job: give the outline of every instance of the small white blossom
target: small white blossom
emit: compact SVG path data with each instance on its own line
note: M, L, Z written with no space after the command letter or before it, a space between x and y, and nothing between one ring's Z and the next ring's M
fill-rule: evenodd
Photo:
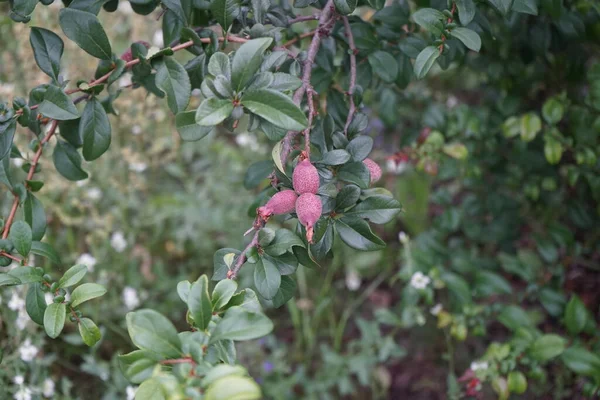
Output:
M86 191L86 197L91 200L93 201L97 201L98 200L102 197L102 193L101 189L97 188L98 187L94 187L89 189Z
M24 382L24 377L21 375L17 375L13 377L13 383L14 381L15 385L19 385L19 386L23 384Z
M437 316L443 309L443 308L442 304L439 303L430 309L431 314L435 316Z
M131 132L132 134L137 136L138 135L142 133L142 130L141 126L136 124L132 127Z
M423 272L418 271L412 275L410 282L410 285L416 289L425 289L428 285L430 282L430 278L422 273Z
M8 308L14 311L22 310L25 306L25 300L19 296L18 292L13 292L8 304Z
M28 337L18 349L20 356L20 357L23 361L28 362L32 361L38 353L39 349L34 345L31 342L29 338Z
M32 396L32 392L30 388L26 387L22 387L15 393L14 398L16 400L31 400Z
M487 370L489 366L488 362L484 361L473 361L470 365L470 369L475 372L478 371L483 370Z
M133 310L139 306L140 302L138 295L137 290L131 287L127 286L126 286L123 291L122 295L123 301L125 305L129 310Z
M24 160L21 158L13 158L12 161L15 167L20 168L24 164Z
M135 394L137 390L137 387L129 386L126 387L126 392L127 400L134 400L135 398Z
M15 323L19 331L20 330L24 330L29 322L30 318L26 311L23 309L19 309L17 317Z
M88 253L84 253L76 260L76 264L82 264L87 266L88 270L88 271L93 272L94 268L97 263L97 261L92 255Z
M134 172L140 173L146 170L147 168L147 164L143 162L131 162L129 165L129 169Z
M44 397L50 398L54 396L55 390L55 385L54 381L48 378L44 380L42 387L42 392Z
M407 244L409 240L409 236L404 232L402 230L399 234L399 241L403 244Z
M359 274L354 270L350 270L346 275L345 283L346 283L347 288L351 291L355 291L359 289L361 285L361 278Z
M110 241L110 243L114 250L120 253L124 251L127 247L127 242L124 235L122 231L117 231L112 234Z

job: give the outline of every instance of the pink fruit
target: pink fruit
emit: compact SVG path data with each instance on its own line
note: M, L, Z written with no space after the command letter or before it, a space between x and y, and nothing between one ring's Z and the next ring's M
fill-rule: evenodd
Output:
M305 226L307 231L306 237L309 243L313 243L313 238L314 226L320 217L322 212L322 204L320 198L316 195L312 193L303 193L298 198L295 205L298 218L301 224Z
M309 193L316 194L319 188L319 175L317 169L312 165L308 159L306 159L298 163L293 172L293 186L297 194Z
M131 47L129 47L121 56L120 58L125 61L128 62L132 61L133 59ZM134 43L137 43L141 44L147 48L150 48L151 46L148 42L142 41L138 41Z
M295 204L298 197L293 190L283 190L273 195L266 204L258 209L258 214L265 219L272 215L279 215L288 213L293 212L295 208Z
M381 168L380 167L377 163L372 160L368 158L367 158L363 160L363 164L369 169L370 173L370 183L372 184L376 182L381 178L382 172Z

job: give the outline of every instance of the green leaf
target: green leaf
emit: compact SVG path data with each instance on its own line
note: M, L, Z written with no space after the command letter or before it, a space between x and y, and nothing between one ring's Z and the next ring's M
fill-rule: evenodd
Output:
M506 15L509 11L513 2L513 0L488 0L502 15Z
M42 289L42 283L36 283L31 285L30 284L26 297L26 310L28 314L33 321L39 325L44 325L44 314L47 307L45 299L45 295Z
M157 87L163 91L167 96L167 102L169 107L174 114L185 111L190 99L191 91L191 85L189 77L184 67L172 57L164 57L153 62L153 65L157 71L155 79Z
M68 143L58 139L53 155L53 161L58 172L67 179L73 181L83 180L88 178L88 174L81 168L82 159L76 149Z
M231 115L234 107L232 101L229 99L220 99L212 97L204 100L198 108L195 115L195 120L198 125L208 127L213 127L221 122Z
M258 187L262 181L266 179L273 171L273 162L269 160L264 160L253 163L247 170L244 177L244 188L249 190Z
M157 354L165 358L177 358L182 354L181 349L181 341L173 324L165 317L161 314L153 310L147 309L144 309L133 312L129 312L126 316L127 328L132 341L137 347L148 352Z
M347 15L353 13L356 8L357 4L357 0L334 0L334 3L337 10L340 14Z
M172 11L185 25L187 25L187 21L186 14L182 6L182 1L180 0L161 0L161 2L167 9ZM168 43L169 42L165 43L167 45Z
M19 285L21 283L20 279L7 273L2 274L1 272L0 275L0 287L7 286Z
M562 103L558 99L554 98L549 98L544 104L542 108L542 114L544 119L550 124L555 124L559 122L563 118L564 112L564 107Z
M157 377L143 382L138 388L135 393L135 400L165 400L166 398L163 392L162 387Z
M82 264L78 264L68 269L58 283L60 288L66 288L74 285L78 283L83 279L87 272L87 267Z
M509 329L514 331L521 327L533 327L534 325L529 316L523 309L517 306L506 306L502 311L498 317L498 320Z
M573 295L567 305L565 312L565 324L570 334L576 335L583 331L588 321L588 313L586 308L584 304L581 300L577 295Z
M11 6L10 18L17 22L21 22L26 23L30 21L31 17L30 15L32 14L38 2L37 0L17 0L10 2Z
M195 119L196 111L185 111L177 114L175 120L177 130L182 140L187 141L196 141L201 139L213 131L214 127L210 126L201 126L197 124Z
M110 43L106 34L101 24L98 19L94 14L70 8L62 8L59 14L59 22L62 29L66 36L77 44L81 48L89 54L97 58L107 60L111 60L112 51Z
M45 91L42 103L38 106L38 112L47 117L61 121L62 120L70 120L79 118L79 113L74 103L62 89L56 86L49 85Z
M283 91L294 90L298 88L302 85L302 81L295 76L285 73L280 72L272 73L273 77L273 80L269 87L271 89L279 91Z
M32 283L41 282L44 272L32 267L26 266L22 266L12 269L9 273L9 275L19 280L21 284L27 284Z
M388 83L392 83L396 80L398 73L398 65L394 57L390 54L384 51L377 51L369 54L368 59L374 73L378 76L384 81Z
M511 10L516 12L528 14L533 15L538 15L538 8L537 4L535 0L514 0L512 4Z
M234 306L227 310L223 318L217 325L210 339L210 343L214 343L220 340L227 340L242 341L255 339L269 334L273 329L273 324L267 316L258 312L254 312L239 306Z
M40 69L57 82L60 69L60 62L64 48L64 44L61 38L53 32L44 28L32 27L30 34L30 43L34 53L34 57Z
M13 140L16 129L16 123L13 119L13 121L6 123L0 124L0 160L7 160L12 147ZM6 167L3 163L1 168L5 175L5 178L1 179L3 183L7 184L7 186L11 186L7 176L8 170L8 162L6 162Z
M29 193L24 203L24 209L23 207L25 221L32 227L32 240L38 241L42 239L45 233L47 224L46 219L46 215L42 203L31 193Z
M458 304L461 308L471 303L472 299L470 289L468 284L460 275L449 272L447 272L442 275L442 279L445 283L449 291L452 300Z
M268 259L262 257L255 266L254 275L254 282L257 290L265 299L271 299L276 295L281 283L281 275L275 264Z
M230 375L217 380L209 386L206 392L205 400L258 400L262 398L261 391L259 385L250 378L236 375Z
M440 52L438 48L434 46L428 46L423 49L418 55L415 61L414 68L415 75L417 79L421 79L426 76L429 71L437 59L440 55Z
M253 113L258 115L274 125L284 129L299 131L307 127L308 121L305 115L299 107L287 96L281 93L267 89L264 89L244 94L242 98L242 104Z
M571 370L577 374L596 378L600 377L600 356L582 347L571 347L564 351L561 358L564 364Z
M392 221L397 214L402 210L401 204L395 199L391 197L379 195L375 195L367 198L350 210L345 213L345 215L358 218L367 219L371 222L378 224L384 224Z
M293 232L284 228L280 228L275 233L275 237L271 243L264 249L268 254L275 257L280 256L289 251L296 246L304 247L304 243L300 237Z
M212 305L208 290L208 279L206 275L202 275L197 281L192 284L189 292L187 301L191 316L194 320L194 323L197 328L201 330L206 330L212 318Z
M66 317L66 305L63 303L53 303L48 305L44 313L43 323L46 333L49 337L54 339L59 336L63 329Z
M12 134L6 134L6 137L1 130L1 125L0 127L0 183L4 184L8 189L12 189L12 185L10 179L9 171L9 167L10 157L8 157L8 153L11 147L14 133L14 128ZM3 153L4 143L3 145L4 140L11 142L5 147L8 149L3 159L1 155ZM11 124L14 126L14 122Z
M49 244L37 241L33 241L31 248L31 253L44 257L48 259L55 264L61 264L60 258L58 254L54 248Z
M118 356L119 367L127 379L133 383L139 384L151 378L153 370L157 363L157 361L152 353L141 350L136 350L126 354Z
M287 303L290 299L294 297L297 287L295 280L289 276L282 276L281 283L280 287L277 293L271 301L272 301L274 307L278 308Z
M362 161L367 158L371 151L373 147L373 140L370 136L360 135L353 139L349 142L345 149L350 155L353 161Z
M367 167L361 162L351 162L341 166L338 170L337 178L343 181L353 183L364 189L368 188L370 184L370 173Z
M231 69L230 60L226 53L218 52L213 54L210 58L207 69L209 73L215 77L222 75L226 77L227 79L231 79Z
M435 9L429 8L421 8L412 14L412 20L419 25L436 36L441 35L443 30L443 21L445 17L443 13Z
M520 129L521 139L526 142L532 141L541 130L542 126L542 122L538 115L534 113L527 113L521 117L520 122Z
M339 191L336 197L336 211L342 212L349 207L354 206L359 199L361 192L360 188L354 185L346 185Z
M214 254L213 258L214 272L211 280L219 281L227 278L227 275L230 270L230 266L234 259L240 255L240 251L236 249L230 248L224 248L217 250Z
M474 51L479 52L481 45L481 39L479 35L474 31L470 29L462 27L458 27L451 30L451 35L456 38L460 40L467 48Z
M455 2L457 6L459 17L460 23L465 26L469 24L474 18L476 12L476 8L475 4L473 0L456 0Z
M340 149L335 149L324 153L322 159L317 162L319 163L329 165L334 165L332 166L344 164L350 160L350 154L346 150Z
M554 334L547 334L541 336L535 340L529 350L529 355L534 359L540 362L545 362L562 354L565 349L566 343L566 339Z
M101 285L94 283L84 283L73 290L71 294L72 307L76 307L85 302L103 295L106 293L106 289Z
M17 221L12 224L9 234L9 238L13 243L15 248L22 256L26 257L29 253L31 249L32 239L32 231L29 225L24 221Z
M101 338L101 333L99 329L96 325L91 319L87 318L81 318L78 323L79 332L81 336L83 341L86 345L91 347L97 343Z
M243 44L235 53L232 60L231 80L233 89L240 92L250 81L260 68L263 61L263 57L265 50L272 44L272 38L266 37L265 38L253 39Z
M218 310L222 308L228 304L237 289L237 282L229 279L224 279L226 280L219 281L213 290L212 295L212 310Z
M240 12L240 5L239 0L214 0L210 5L210 9L214 17L221 26L224 31L227 31L235 19L239 16Z
M343 217L337 220L336 219L335 227L342 240L350 247L358 250L369 251L378 250L385 247L385 242L374 234L371 230L369 224L365 221L361 219L349 217Z
M256 294L252 289L246 288L233 296L229 302L226 307L227 309L236 306L242 307L248 310L255 312L260 312L262 308Z
M98 99L92 98L87 103L82 113L79 125L79 135L83 140L82 154L86 161L92 161L98 158L109 148L111 141L111 125L107 113Z
M512 293L512 288L508 281L500 275L493 272L487 271L481 271L476 274L475 281L475 287L477 291L480 296L490 296L496 294L508 294Z
M67 6L70 8L79 10L91 13L97 16L103 5L110 0L74 0Z

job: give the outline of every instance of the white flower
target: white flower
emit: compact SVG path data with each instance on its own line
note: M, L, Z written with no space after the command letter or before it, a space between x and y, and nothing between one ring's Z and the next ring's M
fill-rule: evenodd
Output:
M430 279L427 275L426 277L422 272L417 272L412 275L410 282L410 285L416 289L425 289L428 285L430 283Z
M134 172L140 173L146 170L147 168L147 164L142 162L131 162L129 165L129 169Z
M21 375L17 375L13 377L13 381L15 384L16 385L22 385L24 382L24 377Z
M30 318L26 311L23 309L19 309L18 314L15 322L18 329L20 330L24 330L30 320Z
M125 305L129 310L133 310L139 306L140 302L137 291L133 288L128 286L126 286L123 291L122 295L123 301Z
M55 385L54 381L48 378L44 380L42 387L42 392L44 396L45 397L50 398L54 396L55 390Z
M487 370L489 366L488 362L484 361L473 361L470 365L470 369L475 372L481 370Z
M20 354L20 358L25 362L29 362L33 360L37 354L39 350L37 347L32 344L29 338L27 338L24 343L20 346L18 350Z
M142 133L142 129L141 126L136 124L132 127L131 132L134 135L138 135Z
M137 390L137 387L129 386L126 387L126 392L127 400L134 400L135 398L135 394Z
M236 142L239 146L243 147L247 147L251 149L253 151L257 151L261 148L257 140L256 136L250 133L241 133L236 136Z
M32 390L26 387L22 387L15 393L14 398L16 400L31 400Z
M399 241L403 244L404 244L408 243L409 239L409 237L405 232L401 231L399 234Z
M359 289L361 285L361 278L359 274L354 270L350 270L346 275L346 279L345 280L347 288L351 291L355 291Z
M13 158L12 161L15 167L20 168L24 164L24 160L21 158Z
M443 309L443 308L442 304L439 303L430 309L431 314L435 316L437 316Z
M99 200L102 196L102 192L99 188L95 187L91 188L86 191L86 197L94 201Z
M152 42L154 46L161 48L164 47L163 35L162 30L156 30L153 36Z
M94 268L97 263L97 261L92 255L88 253L84 253L76 260L76 264L82 264L87 266L88 270L88 271L93 272Z
M117 231L112 234L110 241L110 243L114 250L120 253L124 251L127 247L127 242L124 235L122 231Z
M17 311L24 308L25 306L25 300L21 298L17 292L13 292L8 304L9 309L14 310L12 311Z

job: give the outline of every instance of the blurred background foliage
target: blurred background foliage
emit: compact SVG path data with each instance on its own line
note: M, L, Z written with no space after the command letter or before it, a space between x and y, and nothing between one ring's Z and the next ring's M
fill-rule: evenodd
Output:
M405 211L395 222L377 229L389 246L383 251L360 253L336 243L335 258L318 271L299 267L297 297L282 308L267 310L275 322L275 333L259 341L240 345L237 356L271 399L431 399L460 398L474 381L492 383L475 392L479 398L502 397L510 371L523 370L530 389L518 399L576 399L597 396L600 371L597 325L600 287L600 176L598 166L600 123L600 22L598 8L592 1L568 1L568 9L559 1L541 0L539 18L513 12L506 19L490 9L472 24L485 39L482 54L465 54L460 61L434 68L426 80L407 82L365 93L375 150L372 156L386 171L381 184L403 203ZM214 252L221 247L241 248L260 187L244 190L246 170L256 161L270 158L270 145L265 137L240 130L236 135L223 131L196 142L181 143L164 101L138 90L123 93L114 103L119 118L112 116L113 143L104 157L86 166L91 178L74 186L49 169L42 172L46 184L39 194L49 219L50 241L60 251L65 270L84 254L92 272L110 291L88 311L103 331L103 340L89 351L74 332L54 341L33 333L41 327L21 320L14 298L26 295L18 289L2 291L0 315L0 346L4 351L0 372L0 398L11 398L16 376L25 376L39 399L54 381L54 399L127 398L133 392L116 365L115 355L132 350L122 315L129 310L148 306L166 315L179 326L185 326L185 311L173 289L178 281L212 273ZM10 100L47 80L34 64L26 25L13 24L4 13L0 20L0 97ZM555 363L534 355L519 356L517 339L524 325L568 338L568 345L586 349L590 370L582 374L567 358ZM128 2L121 1L115 14L101 16L117 54L135 40L147 40L162 46L159 20L133 14ZM67 80L93 76L95 64L66 39L64 66ZM57 6L38 7L31 24L57 30ZM583 305L584 325L573 330L565 313L575 297ZM418 46L416 35L398 44L405 53ZM425 289L414 281L416 272L424 273ZM2 216L10 206L8 196L2 196ZM251 279L242 272L239 285L250 285ZM26 135L17 135L22 148L26 148ZM472 361L484 359L487 372Z

